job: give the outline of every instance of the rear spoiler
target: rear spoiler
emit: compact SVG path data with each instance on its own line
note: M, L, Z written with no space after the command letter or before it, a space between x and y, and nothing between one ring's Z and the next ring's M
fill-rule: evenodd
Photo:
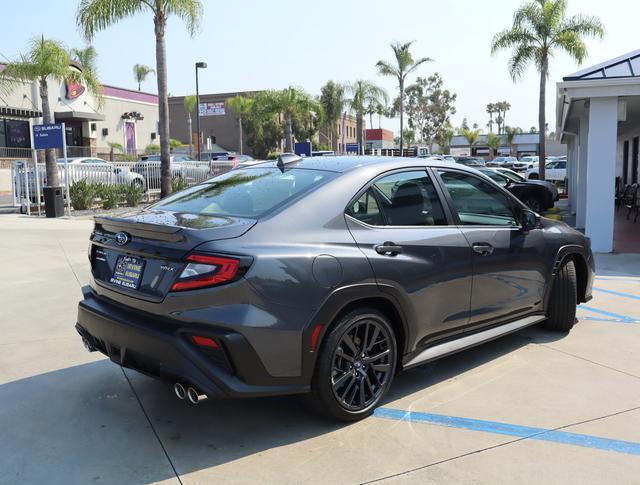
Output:
M182 230L182 227L170 225L145 223L119 217L95 216L94 218L96 229L101 229L108 232L116 233L124 230L134 236L147 239L158 240L175 243L183 241L184 237L178 233Z

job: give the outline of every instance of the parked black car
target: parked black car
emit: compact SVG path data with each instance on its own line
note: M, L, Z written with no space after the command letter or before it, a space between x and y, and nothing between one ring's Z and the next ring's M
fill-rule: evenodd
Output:
M455 158L456 162L464 165L476 168L485 166L485 160L476 157L464 156L457 156L453 158Z
M425 159L374 157L336 157L302 158L291 156L226 173L173 195L148 208L125 215L96 217L90 245L91 278L78 309L76 327L88 349L101 351L118 364L171 382L178 397L195 403L208 397L241 397L308 393L311 403L336 419L355 420L369 415L381 401L397 372L540 322L550 329L568 331L575 324L576 304L590 300L594 266L588 237L561 222L538 217L510 193L476 170L448 162Z
M512 179L503 174L491 169L485 168L480 168L479 171L484 174L509 191L523 202L531 209L537 213L541 213L551 208L553 209L556 196L548 187L544 185L525 181L519 182Z

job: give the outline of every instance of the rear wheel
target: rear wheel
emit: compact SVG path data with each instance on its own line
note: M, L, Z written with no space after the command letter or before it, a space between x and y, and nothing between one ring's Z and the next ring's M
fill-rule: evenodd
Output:
M548 318L543 325L550 330L569 331L574 325L576 316L577 296L577 280L574 262L570 260L565 260L556 275L554 280L549 303L548 314Z
M533 173L528 176L528 178L531 180L537 180L539 179L539 175L537 173Z
M315 407L331 418L346 421L355 421L370 415L386 393L393 379L396 366L396 339L391 325L383 314L373 308L362 308L350 312L341 317L330 329L324 339L317 362L312 384L311 402Z
M535 212L540 213L542 213L544 209L544 205L542 201L539 197L535 196L526 196L523 201L529 208Z

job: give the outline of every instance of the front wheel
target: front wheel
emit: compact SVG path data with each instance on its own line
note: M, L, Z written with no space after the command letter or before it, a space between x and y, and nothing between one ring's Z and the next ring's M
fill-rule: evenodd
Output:
M565 260L555 276L552 287L548 310L548 318L543 325L548 329L567 332L573 327L576 317L577 295L577 277L574 262L571 260Z
M396 367L396 339L391 325L383 314L373 308L362 308L350 312L341 317L329 330L321 347L312 383L311 401L314 406L331 418L346 421L355 421L370 415L386 393L393 379Z
M544 209L544 205L540 198L533 196L528 196L530 197L525 197L523 201L530 209L537 213L542 213Z
M533 173L528 176L529 181L530 180L537 180L539 179L539 175L537 173Z

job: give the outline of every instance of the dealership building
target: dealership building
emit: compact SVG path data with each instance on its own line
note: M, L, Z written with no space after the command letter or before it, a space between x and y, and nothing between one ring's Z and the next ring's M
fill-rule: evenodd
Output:
M209 94L200 94L200 126L203 142L203 151L208 146L214 144L228 151L253 155L251 148L248 144L246 135L240 132L240 118L237 112L226 103L228 99L237 96L254 96L261 91L252 91L248 92L233 92ZM191 133L189 129L188 113L184 109L184 96L169 97L170 129L171 136L186 144L191 141L196 145L197 139L196 111L191 112ZM335 129L336 137L332 137L326 128L319 129L318 141L324 145L332 146L332 149L339 153L345 152L346 145L357 141L356 118L345 113L336 124Z
M628 211L619 197L625 186L638 183L640 167L639 159L640 145L640 49L566 76L556 86L556 132L559 140L568 147L568 174L570 208L575 215L575 226L581 229L591 238L593 249L599 252L640 252L640 219L634 224L635 211L632 207L640 202L640 192L636 193L636 200L629 200L632 210L627 219Z
M81 85L74 85L49 81L49 104L56 123L64 122L69 156L107 156L110 150L109 143L117 143L123 146L126 152L133 154L143 152L148 145L158 143L158 95L103 84L103 97L101 103ZM31 125L42 123L42 110L38 82L21 84L9 94L0 94L0 159L26 158L30 156L30 150L33 146ZM1 71L6 64L0 64Z

